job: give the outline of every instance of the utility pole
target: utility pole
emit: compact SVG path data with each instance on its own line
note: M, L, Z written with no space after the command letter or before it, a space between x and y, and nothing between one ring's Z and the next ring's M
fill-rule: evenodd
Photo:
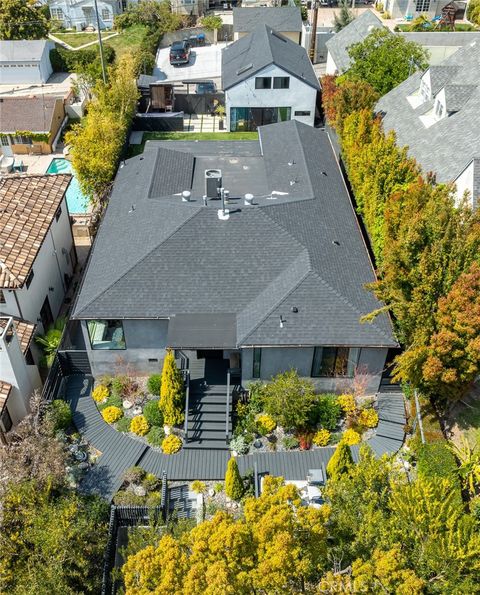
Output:
M318 13L318 0L314 0L313 9L313 22L311 32L311 36L309 52L309 56L312 63L314 63L315 59L316 49L316 35L317 31Z
M107 83L104 57L102 41L99 16L97 0L94 0L94 2L96 17L98 37L99 44L100 56L102 71L102 75L104 84Z

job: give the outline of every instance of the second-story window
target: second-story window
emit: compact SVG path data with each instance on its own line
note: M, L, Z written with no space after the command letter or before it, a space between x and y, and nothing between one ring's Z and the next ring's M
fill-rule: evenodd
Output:
M273 88L276 89L288 89L289 85L290 77L274 77L273 82Z
M271 89L272 83L272 81L271 77L256 77L255 80L255 88L258 89Z

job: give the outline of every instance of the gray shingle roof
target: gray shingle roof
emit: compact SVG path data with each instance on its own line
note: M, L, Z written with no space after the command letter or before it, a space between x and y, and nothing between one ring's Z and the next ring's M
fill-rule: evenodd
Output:
M389 320L384 314L370 324L359 324L360 316L380 307L378 302L363 286L374 279L374 272L327 133L293 121L260 128L261 142L152 142L142 156L130 159L118 174L108 208L98 234L74 311L76 318L152 318L186 314L231 314L236 317L236 345L299 345L332 344L386 346L395 346ZM220 203L211 200L206 208L202 206L203 187L198 183L198 168L204 176L203 159L217 153L217 166L221 168L225 187L230 190L230 219L220 222L217 213ZM255 207L243 206L242 195L255 185L258 175L263 193L255 193ZM184 156L195 156L189 170L191 185L187 188ZM158 197L150 198L151 178L157 176ZM180 192L191 189L192 202L181 202ZM278 323L280 314L287 318L283 330ZM177 188L172 187L171 179L182 179ZM291 314L291 306L298 308L298 313ZM180 159L172 159L171 153L178 154Z
M439 182L454 181L472 161L480 156L480 76L480 43L461 48L439 65L429 69L432 75L432 87L437 94L445 87L447 106L453 113L426 128L419 118L433 105L431 101L414 108L406 97L418 93L422 74L417 72L380 99L376 107L376 111L384 114L383 122L385 130L395 130L399 146L409 146L409 153L415 157L425 171L435 171Z
M402 36L408 41L413 41L423 46L438 47L446 47L451 46L462 47L475 41L480 42L480 33L471 31L459 32L447 31L449 32L399 32L398 35Z
M326 46L334 61L336 66L340 73L345 72L350 66L351 60L348 53L348 48L354 44L362 41L371 33L372 29L379 28L386 28L382 22L371 10L367 10L357 17L348 25L326 42Z
M233 8L233 28L234 32L245 32L250 33L260 24L264 24L279 32L301 32L302 26L301 12L299 8L295 6L287 6L278 8L268 7Z
M54 47L54 44L48 40L20 40L16 41L0 41L0 62L9 62L40 61L45 48L45 46Z
M319 82L305 49L299 45L275 31L270 27L264 24L259 24L251 34L245 36L223 49L222 54L222 82L224 91L254 75L269 65L274 64L314 88L320 89Z

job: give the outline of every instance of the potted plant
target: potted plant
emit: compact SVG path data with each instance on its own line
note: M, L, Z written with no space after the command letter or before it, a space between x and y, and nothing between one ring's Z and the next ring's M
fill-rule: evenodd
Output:
M219 103L216 107L215 110L215 114L218 116L219 120L219 129L222 130L224 129L224 120L226 112L225 107L225 106Z

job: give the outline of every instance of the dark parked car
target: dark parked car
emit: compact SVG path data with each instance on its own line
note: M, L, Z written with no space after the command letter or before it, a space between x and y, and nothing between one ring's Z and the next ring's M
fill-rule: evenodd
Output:
M170 64L173 65L185 64L189 62L191 50L190 45L188 41L182 40L184 41L176 41L171 45L169 59L170 57Z
M196 86L196 93L199 94L212 94L216 93L217 89L216 88L216 84L212 81L206 81L204 82L198 83Z

